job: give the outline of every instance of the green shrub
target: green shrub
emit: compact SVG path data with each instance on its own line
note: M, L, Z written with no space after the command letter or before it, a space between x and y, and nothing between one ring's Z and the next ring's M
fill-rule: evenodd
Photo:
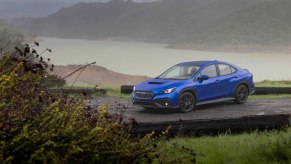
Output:
M133 124L124 117L122 111L115 114L111 114L106 110L106 106L98 107L87 107L83 100L68 97L60 93L50 93L46 88L42 87L41 83L48 75L47 69L52 68L36 52L31 53L28 45L23 51L16 47L16 52L6 53L0 56L0 160L4 163L147 163L152 161L156 156L155 150L156 140L149 134L143 137L133 137L130 132L132 128Z

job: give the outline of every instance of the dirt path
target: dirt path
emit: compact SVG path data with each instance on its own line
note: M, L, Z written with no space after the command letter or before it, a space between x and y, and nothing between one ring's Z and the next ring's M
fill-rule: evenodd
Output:
M247 104L239 105L232 102L225 102L212 104L208 105L198 106L196 110L188 113L179 113L179 111L174 109L158 109L144 110L143 108L132 106L131 102L129 99L106 97L104 98L96 99L91 103L96 104L104 103L113 105L113 106L119 103L123 104L126 108L126 113L129 117L133 117L139 122L148 123L163 122L184 120L212 120L230 118L238 118L251 116L262 115L288 114L291 114L291 98L275 99L268 99L248 100Z

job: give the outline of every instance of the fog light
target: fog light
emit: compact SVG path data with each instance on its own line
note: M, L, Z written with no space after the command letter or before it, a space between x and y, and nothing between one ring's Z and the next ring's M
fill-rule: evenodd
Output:
M159 99L154 102L160 106L168 107L172 105L171 104L170 100L166 99Z

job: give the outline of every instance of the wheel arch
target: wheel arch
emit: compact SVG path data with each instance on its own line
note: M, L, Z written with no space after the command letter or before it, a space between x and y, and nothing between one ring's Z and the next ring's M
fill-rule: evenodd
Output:
M188 87L183 89L179 92L179 96L178 100L179 100L181 95L186 92L191 92L189 93L193 94L194 97L197 104L197 97L195 89Z

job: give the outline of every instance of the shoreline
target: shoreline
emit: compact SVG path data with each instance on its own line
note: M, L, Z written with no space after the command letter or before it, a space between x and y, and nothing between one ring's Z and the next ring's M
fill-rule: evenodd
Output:
M177 63L189 61L210 60L218 60L233 63L249 70L255 75L254 78L255 81L262 81L266 79L273 80L291 79L290 73L280 70L289 70L290 68L289 63L291 56L286 53L284 54L278 52L274 53L266 52L268 53L255 53L253 49L247 53L233 53L225 52L226 50L235 51L233 47L223 47L218 50L225 51L223 52L214 51L217 47L212 48L212 51L200 51L180 50L178 49L194 48L199 49L196 47L174 47L177 49L173 49L169 44L167 48L165 44L144 43L128 42L96 41L77 40L53 38L48 37L46 38L40 38L45 40L41 43L42 47L48 47L53 50L53 54L45 54L44 56L53 59L50 61L56 65L61 65L84 64L95 61L97 65L105 67L111 70L129 75L145 75L150 77L154 77ZM199 46L200 50L209 50L209 48ZM241 46L240 49L248 49L248 47L246 48ZM283 52L283 48L276 48Z
M271 46L255 45L238 45L240 46L232 45L226 45L228 44L221 46L208 46L198 45L191 43L181 43L183 44L178 43L176 44L170 44L165 47L165 48L183 50L202 51L218 52L235 53L248 53L265 54L263 53L271 54L276 53L287 54L291 54L291 45L289 46L272 46L272 49Z
M142 39L130 38L118 38L120 37L112 38L113 37L107 38L94 38L96 39L90 38L82 38L68 37L46 36L38 36L35 38L39 41L42 41L41 37L42 38L55 38L73 40L92 41L107 42L105 41L116 42L128 42L128 43L132 42L136 43L153 44L163 45L164 48L170 49L183 50L195 51L214 52L239 53L259 53L261 54L266 53L270 54L275 53L287 54L291 54L291 45L287 46L278 46L268 45L270 46L255 44L251 45L243 44L240 45L226 44L219 46L213 46L201 45L190 42L181 43L161 42Z

